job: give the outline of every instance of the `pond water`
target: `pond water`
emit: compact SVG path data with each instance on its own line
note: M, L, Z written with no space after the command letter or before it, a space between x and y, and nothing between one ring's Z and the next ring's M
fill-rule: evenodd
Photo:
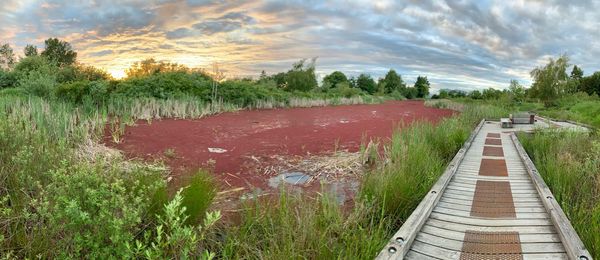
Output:
M283 180L283 182L294 185L300 185L304 184L309 181L310 178L311 177L301 172L286 172L270 178L268 181L270 187L275 188L279 187Z

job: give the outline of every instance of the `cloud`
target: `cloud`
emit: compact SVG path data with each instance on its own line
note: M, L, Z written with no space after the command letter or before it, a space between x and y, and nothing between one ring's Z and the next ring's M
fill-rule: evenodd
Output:
M214 21L209 21L198 23L193 25L193 27L201 32L206 35L211 35L216 33L225 32L230 32L242 28L242 23L238 21L216 20Z
M334 70L341 70L350 75L369 73L376 77L382 76L389 68L394 68L408 81L414 81L418 75L427 75L435 88L479 89L489 87L507 87L510 79L515 78L526 84L530 81L528 72L549 57L565 53L588 74L600 69L595 57L600 56L600 41L597 30L600 26L600 1L505 1L497 0L473 1L416 0L394 1L388 0L270 1L136 0L75 1L57 0L32 0L28 1L6 0L0 6L0 35L19 51L28 43L41 45L47 37L57 37L69 41L79 53L78 60L113 71L123 69L139 59L154 57L161 60L171 60L191 66L206 66L217 60L232 74L243 76L254 76L264 69L271 73L287 70L293 62L303 58L318 57L317 73L323 75Z
M192 35L192 31L190 29L186 28L178 28L178 29L171 31L170 31L166 33L166 37L169 39L177 39L187 37Z
M87 55L95 57L100 56L111 55L109 54L115 53L111 50L102 50L104 51L99 51L90 53Z

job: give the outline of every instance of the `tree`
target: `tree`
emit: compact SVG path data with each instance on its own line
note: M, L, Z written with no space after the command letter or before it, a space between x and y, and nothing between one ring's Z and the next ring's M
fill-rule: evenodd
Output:
M50 38L45 41L45 47L44 51L42 51L41 55L47 58L49 61L53 62L60 67L62 67L74 64L76 60L77 54L72 48L72 47L68 42L60 40L56 38Z
M551 105L557 97L565 92L564 88L568 77L565 69L569 66L568 62L569 58L565 55L561 55L557 60L550 58L548 64L542 67L538 67L532 70L530 74L534 81L531 88L531 94L535 97L540 99L547 106Z
M11 69L14 65L16 61L16 59L13 50L8 43L7 43L0 46L0 69Z
M574 65L573 69L572 69L570 77L567 81L565 88L566 92L569 93L575 93L582 90L581 85L581 81L583 77L583 70L576 65Z
M24 49L24 55L27 57L33 56L37 56L38 55L38 51L36 46L28 44Z
M574 65L574 66L571 73L571 78L574 79L581 79L583 76L583 70L576 65Z
M503 91L492 88L487 88L482 91L482 98L485 99L499 99L501 96Z
M353 88L358 88L357 79L353 76L349 78L348 82L350 87Z
M470 92L468 96L472 99L481 99L482 97L482 95L480 91L478 90L474 90Z
M383 79L383 83L385 84L385 93L391 93L396 90L402 92L404 92L406 87L400 75L399 75L392 69L390 69Z
M446 89L441 89L439 93L439 98L444 99L449 97L449 91Z
M284 88L286 84L285 78L286 74L287 73L281 72L271 76L271 80L272 78L275 82L277 87L282 88Z
M360 74L356 81L358 88L359 88L370 94L376 93L377 89L377 85L370 75L366 74Z
M519 103L523 101L525 96L525 90L523 86L519 84L519 82L518 81L513 79L513 80L510 81L509 90L509 94L512 100Z
M591 95L595 93L595 94L600 95L600 71L589 76L581 78L581 90Z
M384 78L380 78L377 80L376 87L377 91L375 91L379 94L384 94L386 91L386 84Z
M405 90L404 96L408 99L418 98L418 90L414 87L407 87Z
M306 64L306 59L301 60L298 62L293 64L291 70L286 73L285 78L285 89L292 91L310 91L318 85L316 78L315 72L315 68L316 58L313 58L310 63Z
M149 58L135 63L126 70L127 78L138 77L143 77L166 72L189 72L189 69L183 65L180 65L176 63L172 63L163 61L157 61L153 58Z
M80 80L95 81L108 80L112 79L112 76L107 72L101 69L91 66L87 66L81 65L76 67L77 71L77 79Z
M267 81L268 80L268 76L265 71L266 70L262 70L260 75L259 80L261 82Z
M414 85L414 87L417 91L417 97L420 98L424 98L428 96L429 94L430 83L429 82L427 78L427 77L422 76L418 76L418 77Z
M323 87L329 88L333 88L337 86L337 84L346 82L347 84L348 80L345 74L339 71L335 71L330 74L325 76L323 79Z

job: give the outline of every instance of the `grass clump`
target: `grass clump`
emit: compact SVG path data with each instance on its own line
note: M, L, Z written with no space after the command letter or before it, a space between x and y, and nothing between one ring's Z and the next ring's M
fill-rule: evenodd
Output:
M188 217L186 223L189 224L196 224L204 217L216 194L217 190L211 174L204 170L200 170L190 178L189 182L183 190L181 194L183 198L181 204L186 208L186 212Z
M539 172L559 203L587 248L595 259L600 257L600 138L596 135L566 131L555 131L549 132L545 131L529 135L522 135L518 137L534 162Z

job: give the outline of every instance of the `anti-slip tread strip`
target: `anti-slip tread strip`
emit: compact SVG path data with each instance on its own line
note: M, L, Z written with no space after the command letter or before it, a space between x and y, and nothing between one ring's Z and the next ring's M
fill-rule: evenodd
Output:
M500 133L488 133L487 136L487 138L501 138L501 137Z
M467 230L465 233L463 247L462 247L460 259L468 260L475 259L514 259L518 260L523 259L521 246L518 232L488 232Z
M488 181L478 180L476 184L470 215L475 217L494 218L516 218L516 214L510 183L506 181Z
M502 139L494 138L486 138L485 144L488 145L502 145Z
M507 171L506 161L503 159L482 159L481 162L479 171L479 175L486 176L492 176L507 177L508 175L508 169Z
M482 155L485 156L491 156L500 157L504 157L503 147L489 146L484 146L483 152Z

